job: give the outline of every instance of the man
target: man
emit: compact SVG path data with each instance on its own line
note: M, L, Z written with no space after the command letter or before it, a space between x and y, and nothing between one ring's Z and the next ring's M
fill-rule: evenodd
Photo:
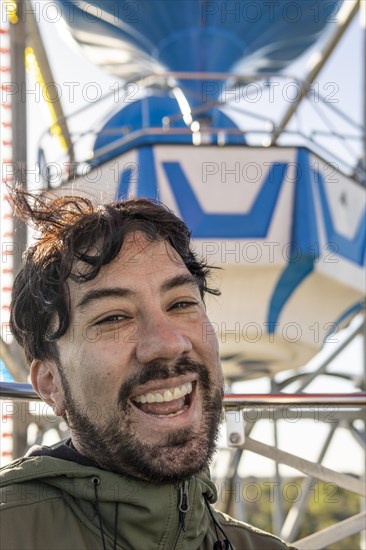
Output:
M14 283L11 318L12 332L25 350L33 386L41 398L52 407L55 414L64 417L70 428L71 439L53 447L39 447L2 470L2 493L1 548L5 550L80 549L182 550L231 548L239 550L289 548L282 541L212 510L217 493L206 469L214 452L222 408L223 382L217 341L206 314L203 299L206 292L218 293L207 286L208 268L190 250L190 234L185 224L161 204L145 199L132 199L99 207L84 198L65 197L52 200L32 196L18 190L12 194L17 213L36 227L39 237L26 253L24 267Z

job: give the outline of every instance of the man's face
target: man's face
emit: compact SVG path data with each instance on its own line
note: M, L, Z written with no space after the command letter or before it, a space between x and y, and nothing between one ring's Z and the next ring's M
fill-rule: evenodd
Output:
M221 415L223 379L220 366L217 340L209 323L196 281L172 247L164 241L149 242L143 233L137 232L128 236L117 259L104 267L94 280L84 283L69 282L72 315L69 330L58 342L60 357L59 367L66 411L75 448L105 468L155 481L178 480L198 472L206 465L213 453Z

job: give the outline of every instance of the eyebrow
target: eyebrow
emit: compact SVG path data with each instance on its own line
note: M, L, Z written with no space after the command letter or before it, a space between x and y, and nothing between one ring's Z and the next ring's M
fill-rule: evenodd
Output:
M173 277L164 282L161 286L161 293L163 293L178 287L183 286L189 286L195 288L193 289L198 289L199 287L197 279L189 273L178 275Z
M124 298L132 296L136 294L134 290L120 287L113 287L109 288L105 288L88 291L77 304L76 307L82 309L91 303L105 298L116 297ZM160 293L164 293L176 288L183 286L189 286L194 288L195 290L199 288L196 278L191 274L181 274L164 281L160 288Z
M92 290L87 292L81 299L77 304L76 307L82 309L86 306L93 302L106 298L115 297L127 297L135 293L133 291L125 288L115 287L117 288L107 288Z

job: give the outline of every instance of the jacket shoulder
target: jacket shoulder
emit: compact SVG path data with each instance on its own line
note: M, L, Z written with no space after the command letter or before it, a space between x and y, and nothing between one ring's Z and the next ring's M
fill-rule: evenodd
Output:
M45 500L59 496L60 492L59 490L47 485L40 479L30 473L28 468L23 466L27 463L27 459L19 459L8 465L0 469L0 496L1 510L7 509L16 506L22 506L30 504L38 503Z
M0 522L2 526L0 533L0 548L4 550L47 550L51 548L55 550L78 549L98 550L102 545L98 535L90 524L87 518L77 516L69 503L67 496L61 490L39 480L35 479L13 483L7 483L0 487Z
M215 510L216 517L230 541L239 550L244 548L247 550L296 550L296 548L277 537L267 532L243 522L239 521L224 513Z

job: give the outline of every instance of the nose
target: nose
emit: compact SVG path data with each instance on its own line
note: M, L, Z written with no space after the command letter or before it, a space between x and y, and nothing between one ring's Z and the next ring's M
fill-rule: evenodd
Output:
M192 344L188 336L183 333L180 327L176 324L162 312L156 313L155 315L146 320L141 323L138 332L138 336L136 350L136 355L137 361L141 364L146 364L156 360L174 360L192 350Z

